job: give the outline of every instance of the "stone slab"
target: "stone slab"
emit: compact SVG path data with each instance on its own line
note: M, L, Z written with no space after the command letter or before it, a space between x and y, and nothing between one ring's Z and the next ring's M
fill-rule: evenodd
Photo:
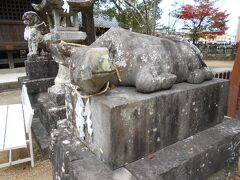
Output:
M39 118L33 118L32 127L32 131L36 141L40 149L42 154L48 156L49 152L50 140L50 136L48 132L47 132L45 128L40 121Z
M58 128L53 131L50 149L50 157L52 162L53 168L53 179L57 179L66 180L68 179L83 180L89 179L94 180L113 180L111 179L118 180L137 180L126 168L121 168L115 171L113 171L101 161L96 158L94 154L93 154L86 148L83 145L77 138L73 136L72 131L68 127L67 120L62 120L58 122Z
M101 161L85 147L79 139L74 136L69 121L65 120L58 121L58 128L52 132L52 136L50 150L50 155L53 167L53 179L68 179L83 180L87 179L96 180L114 179L125 180L148 179L173 180L184 180L189 179L200 180L205 179L222 168L235 162L239 155L240 127L240 123L238 120L230 119L225 119L222 123L176 143L145 157L142 159L126 165L123 167L112 171L106 164Z
M225 119L224 122L188 138L178 142L174 144L156 152L142 159L126 165L126 167L137 179L142 180L148 179L149 180L157 179L166 180L172 179L183 180L189 179L200 180L205 179L214 173L229 165L233 164L238 158L240 145L239 146L240 134L240 121L232 119Z
M44 92L46 92L48 88L52 86L53 84L54 86L54 79L56 78L52 77L50 78L46 78L31 80L27 77L20 77L19 76L18 81L21 86L24 84L27 86L28 92L28 93L33 94Z
M82 40L86 39L87 36L85 32L77 31L58 31L57 33L60 37L61 40L68 41L73 41L71 40L75 41L78 40Z
M62 106L60 105L65 105L65 91L63 86L59 85L55 85L53 86L49 88L48 87L48 92L49 96L53 102L57 105Z
M38 111L36 116L39 117L40 120L42 124L49 134L50 132L51 134L52 129L56 129L57 123L58 120L65 119L66 117L66 109L64 105L63 106L59 106L54 103L49 97L49 94L46 92L42 93L39 93L35 95L32 96L32 100L36 107L37 111Z
M228 80L213 79L215 80L207 81L201 84L195 84L182 83L174 85L172 89L148 94L137 93L134 87L118 87L109 91L103 95L91 98L91 117L93 132L93 137L88 136L87 128L85 128L85 136L82 140L98 157L113 169L119 168L125 164L135 161L147 155L174 143L184 139L221 122L226 111L228 88ZM75 127L75 135L79 137L79 132L76 126L76 102L79 96L69 86L66 90L67 116L68 120L72 121Z
M58 72L58 64L53 60L46 60L32 61L26 60L25 63L26 70L27 76L28 76L30 80L37 79L53 77L57 77L56 76Z

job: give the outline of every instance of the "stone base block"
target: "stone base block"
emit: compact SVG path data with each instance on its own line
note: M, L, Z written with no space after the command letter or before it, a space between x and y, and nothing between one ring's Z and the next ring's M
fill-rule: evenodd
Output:
M57 33L60 37L61 40L69 41L73 41L82 40L86 39L87 36L85 32L79 31L58 31Z
M54 79L55 79L54 77L50 78L46 78L31 80L27 77L20 77L19 76L18 81L21 86L24 84L27 86L28 92L28 93L33 94L44 92L46 92L48 88L52 86L53 84L54 86Z
M57 123L57 121L61 120L66 118L66 110L65 105L61 106L57 106L53 101L52 102L47 92L43 93L40 93L33 96L31 97L32 101L35 105L37 110L37 114L36 116L40 119L41 123L49 134L52 130L55 129L56 129Z
M45 128L40 121L40 119L38 118L33 118L32 127L32 131L36 141L40 149L42 154L46 156L50 155L49 154L50 139L50 135L49 134L46 130Z
M60 105L65 105L65 90L63 86L59 85L55 85L51 87L48 90L49 97L50 97L53 102L57 105L62 106Z
M85 136L82 140L97 156L101 160L108 164L110 168L115 169L122 166L127 163L135 161L141 158L178 141L184 139L221 122L226 111L228 88L228 80L215 79L201 84L195 84L182 83L174 85L172 89L148 94L137 93L135 88L129 87L118 87L109 91L104 95L91 98L90 105L93 134L90 138L86 127L85 130ZM79 133L76 121L77 117L76 106L78 95L69 87L66 92L67 114L68 120L72 121L75 127L75 135L79 137Z
M157 179L166 180L180 180L193 179L200 180L205 179L222 168L234 162L238 159L240 135L240 122L233 119L225 119L223 123L185 139L145 157L142 159L126 165L123 167L113 171L95 156L86 148L84 148L82 143L72 134L72 130L68 128L68 121L59 121L58 129L54 130L51 142L51 150L50 154L53 167L53 179L68 179L83 180L87 179L96 180L102 179L107 180L137 180L149 180Z
M192 179L201 180L205 179L214 173L228 166L233 166L239 156L240 144L239 146L240 138L240 123L238 120L230 119L225 119L224 122L214 127L197 134L154 153L142 159L126 165L126 167L137 179L142 180L148 179L177 180L181 180Z
M54 60L50 60L40 59L42 60L32 61L26 60L25 63L26 70L27 76L28 76L30 80L37 79L45 78L56 77L56 76L58 72L58 65Z
M113 171L101 161L93 154L80 142L78 138L74 137L71 130L68 127L68 120L62 120L58 122L58 128L53 131L50 149L50 157L52 162L53 168L53 179L58 180L58 179L65 180L71 179L80 180L84 180L88 179L95 180L138 180L125 168L121 168L117 170Z

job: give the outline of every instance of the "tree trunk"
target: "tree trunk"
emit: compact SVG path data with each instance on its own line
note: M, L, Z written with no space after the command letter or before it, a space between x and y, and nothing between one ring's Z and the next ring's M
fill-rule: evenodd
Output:
M152 33L150 34L155 35L156 23L156 17L157 11L158 1L160 0L154 0L153 9L153 22Z
M92 44L95 40L95 30L94 23L93 8L93 4L92 6L85 8L82 12L82 21L83 31L86 32L87 36L87 38L85 40L85 44L88 45Z

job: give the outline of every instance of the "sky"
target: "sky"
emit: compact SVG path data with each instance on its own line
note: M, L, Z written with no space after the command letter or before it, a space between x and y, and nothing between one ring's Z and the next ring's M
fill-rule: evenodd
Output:
M240 0L220 0L216 3L216 7L220 7L218 8L222 11L224 11L226 10L229 15L227 25L229 28L227 32L228 35L232 36L236 36L237 27L238 23L238 18L240 15ZM163 14L161 20L162 21L161 23L167 26L169 22L171 23L172 21L172 19L169 20L169 16L168 18L169 9L170 11L174 8L170 5L177 1L175 0L162 0L161 5L160 3L160 8L163 9ZM193 0L178 0L177 2L180 4L189 4L193 3ZM176 28L180 28L181 27L181 23L176 24Z

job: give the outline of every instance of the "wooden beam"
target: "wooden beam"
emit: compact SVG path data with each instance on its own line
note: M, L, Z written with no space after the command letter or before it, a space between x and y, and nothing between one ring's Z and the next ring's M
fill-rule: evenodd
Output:
M228 110L227 115L231 117L236 117L236 112L239 104L238 101L239 95L240 77L240 45L238 44L237 54L236 55L234 64L230 79L230 83L228 99Z
M9 64L9 68L12 69L14 68L14 63L13 56L13 52L11 51L9 51L7 52Z

